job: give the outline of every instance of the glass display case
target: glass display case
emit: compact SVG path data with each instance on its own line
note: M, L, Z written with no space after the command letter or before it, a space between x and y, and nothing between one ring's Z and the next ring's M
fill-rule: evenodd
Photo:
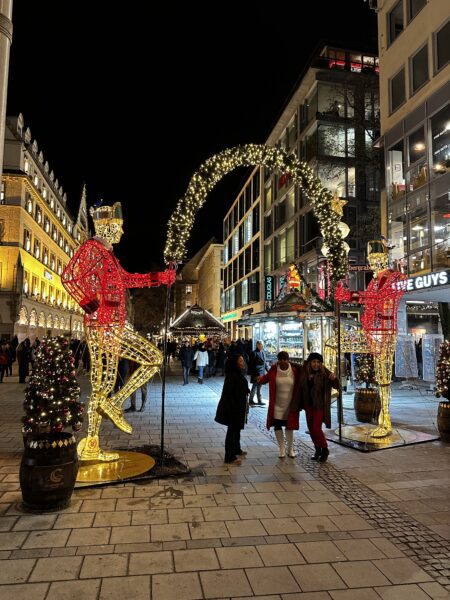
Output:
M298 321L291 320L293 321L284 321L279 324L279 338L278 345L280 351L285 351L289 353L290 358L295 359L302 359L304 356L304 333L303 322L296 320Z

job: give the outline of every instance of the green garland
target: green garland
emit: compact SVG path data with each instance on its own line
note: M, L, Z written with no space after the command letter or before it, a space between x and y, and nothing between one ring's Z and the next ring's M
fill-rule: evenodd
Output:
M321 183L307 164L298 160L296 156L274 147L251 144L228 149L208 159L191 178L186 193L179 201L176 208L169 221L164 256L166 262L181 262L185 255L187 243L194 223L196 213L203 205L208 194L223 177L238 167L263 166L291 177L308 198L319 224L324 241L329 250L330 279L333 287L347 275L347 256L338 226L340 218L333 210L331 205L332 195Z

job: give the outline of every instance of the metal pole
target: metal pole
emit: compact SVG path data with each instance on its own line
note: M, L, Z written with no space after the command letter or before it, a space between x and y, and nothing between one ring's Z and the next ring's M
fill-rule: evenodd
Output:
M337 375L339 384L338 393L338 412L339 434L339 442L342 442L342 397L341 374L341 318L340 303L336 301L337 321Z
M165 419L165 399L166 377L167 346L167 337L169 321L170 301L171 286L167 284L164 327L163 354L162 379L161 415L161 423L160 448L161 466L164 466L164 441ZM169 268L173 268L171 263Z

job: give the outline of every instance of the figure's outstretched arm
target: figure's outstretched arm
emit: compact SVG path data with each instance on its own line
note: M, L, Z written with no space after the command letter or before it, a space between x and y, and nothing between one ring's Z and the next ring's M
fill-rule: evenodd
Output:
M122 269L122 275L126 288L133 288L156 287L162 285L171 286L174 282L176 277L176 273L175 269L171 268L161 272L157 272L145 274L132 274Z

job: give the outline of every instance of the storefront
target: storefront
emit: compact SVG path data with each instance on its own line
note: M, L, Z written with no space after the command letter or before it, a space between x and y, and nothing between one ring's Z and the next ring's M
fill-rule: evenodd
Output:
M310 352L317 352L322 353L325 343L332 333L333 313L316 310L311 307L298 292L289 293L280 303L275 303L273 307L264 312L243 316L239 322L239 326L252 327L253 332L252 337L254 341L261 340L264 344L264 348L270 359L274 357L281 351L287 351L293 360L305 360Z

